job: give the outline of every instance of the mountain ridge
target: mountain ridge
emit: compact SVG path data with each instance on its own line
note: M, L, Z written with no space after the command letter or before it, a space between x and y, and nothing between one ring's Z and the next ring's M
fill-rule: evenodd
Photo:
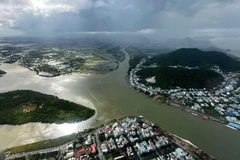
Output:
M150 65L154 63L158 65L165 66L174 66L178 65L192 67L205 67L209 68L215 66L219 66L219 68L225 71L240 71L240 62L236 59L222 52L216 51L203 51L199 49L195 48L182 48L166 54L159 54L154 56L150 59L147 60L146 64Z

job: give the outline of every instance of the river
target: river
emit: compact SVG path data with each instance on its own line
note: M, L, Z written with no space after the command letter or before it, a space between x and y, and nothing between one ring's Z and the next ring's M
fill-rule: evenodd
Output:
M78 103L88 105L96 108L97 114L91 119L81 123L73 124L56 125L54 124L39 124L31 123L19 126L10 126L8 125L0 126L0 138L4 140L2 146L2 140L0 143L2 147L11 146L29 142L55 137L66 134L64 131L70 132L83 129L89 126L94 126L112 119L130 115L143 115L145 118L158 124L162 127L190 141L218 159L227 160L231 160L239 159L240 155L239 149L240 147L240 132L232 130L219 123L211 121L206 121L200 118L187 113L179 108L160 104L130 88L126 82L126 79L128 67L129 55L126 53L126 59L121 63L116 71L106 75L95 75L91 76L87 75L76 74L51 78L39 77L32 72L18 66L9 65L7 66L0 66L0 69L9 68L13 67L13 75L11 72L0 79L0 92L17 89L30 89L46 93L58 95L61 98L68 99ZM16 73L14 73L14 69L17 69ZM99 118L99 122L95 121ZM5 88L1 89L3 85ZM21 72L20 70L25 70ZM39 127L34 126L39 125Z

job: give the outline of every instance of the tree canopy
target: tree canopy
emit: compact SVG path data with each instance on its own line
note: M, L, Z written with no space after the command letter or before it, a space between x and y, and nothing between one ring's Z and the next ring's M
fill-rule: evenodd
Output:
M180 67L176 68L168 67L158 67L154 68L144 68L136 73L141 79L141 83L152 86L159 87L163 89L170 89L178 87L185 88L200 88L198 89L207 88L211 88L215 87L220 83L224 80L223 79L222 75L211 70L197 69L188 69ZM147 84L146 80L144 79L155 76L156 82L156 83Z
M4 93L0 93L0 124L11 124L15 125L22 124L30 122L55 123L76 122L82 121L87 119L94 115L95 111L93 110L72 102L66 100L60 99L57 97L52 95L48 95L33 91L29 90L17 90L13 91ZM29 103L33 103L38 105L37 108L29 112L24 112L22 107Z
M179 65L183 66L196 67L204 67L208 68L214 66L219 66L221 70L228 71L240 71L240 63L238 59L231 57L224 53L216 51L202 51L198 49L194 48L184 48L165 54L161 54L153 56L152 58L147 60L146 64L149 65L156 63L157 65L166 66L174 66Z

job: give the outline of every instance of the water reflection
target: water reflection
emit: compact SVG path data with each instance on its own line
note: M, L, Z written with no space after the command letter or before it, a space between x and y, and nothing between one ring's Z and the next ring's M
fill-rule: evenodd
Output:
M68 124L70 123L66 123L58 125L58 128L59 132L63 133L64 134L70 134L76 132L77 132L78 128L78 124L76 123Z
M28 69L21 67L16 64L1 64L0 69L5 71L8 73L0 78L0 92L4 92L9 91L20 89L27 89L58 96L60 98L72 101L79 104L92 108L94 108L93 103L86 97L86 93L89 93L86 89L86 83L89 75L79 74L73 74L69 75L50 78L45 77L41 77L35 74L36 73L28 70ZM38 141L46 139L54 138L70 134L75 132L82 131L88 127L95 117L79 123L75 123L67 124L68 123L60 124L53 124L31 123L25 124L17 126L7 125L0 125L0 137L5 137L0 139L0 149L28 143L32 143Z

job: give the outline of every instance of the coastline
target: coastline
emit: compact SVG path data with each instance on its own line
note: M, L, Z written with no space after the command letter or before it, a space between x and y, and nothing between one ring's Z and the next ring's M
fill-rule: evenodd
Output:
M173 107L179 108L185 111L185 112L196 114L202 116L207 116L208 119L204 119L206 120L210 120L221 123L222 124L228 125L226 124L229 124L225 121L220 120L222 119L218 119L214 117L213 117L210 115L202 113L199 112L186 107L187 106L179 105L171 105L170 103L173 103L178 104L177 102L173 101L170 102L169 100L169 103L160 102L161 101L154 100L154 97L149 96L142 92L137 89L136 89L130 85L131 84L127 82L130 88L144 95L146 95L147 98L151 98L153 101L157 101L158 103L167 105Z
M7 125L9 124L0 125L0 136L5 138L1 140L0 147L2 149L15 146L31 143L51 138L55 138L66 135L71 134L66 128L70 128L74 131L80 131L85 129L89 127L89 125L96 121L98 113L97 109L94 105L91 99L85 96L84 91L85 89L85 84L88 78L91 77L91 74L73 73L70 75L64 75L57 77L49 78L37 76L35 72L30 70L15 63L13 64L2 64L0 67L8 70L8 74L0 78L0 92L6 92L16 90L31 90L46 94L57 96L58 98L70 101L88 107L86 108L94 109L95 113L93 116L86 120L80 122L72 123L64 123L60 124L52 123L40 123L38 122L22 124L23 125ZM80 82L80 88L84 89L81 93L74 96L74 94L71 90L72 86L71 87L72 82ZM12 85L6 85L4 84L14 84Z
M22 141L21 144L15 145L8 145L4 147L5 146L1 147L0 145L0 149L4 149L11 148L15 147L29 144L41 141L54 139L59 138L64 136L68 136L69 134L73 134L75 133L84 131L84 129L88 129L90 127L83 127L85 126L89 126L86 124L90 124L95 122L98 114L97 111L96 111L94 115L91 117L87 119L80 122L68 123L56 124L58 123L48 123L34 122L30 122L25 124L17 125L10 125L8 124L0 125L1 128L7 128L11 130L11 128L28 128L28 126L36 126L35 128L41 127L43 128L47 128L51 126L51 128L56 128L54 129L58 130L58 135L51 134L48 136L46 135L45 134L46 138L42 138L42 137L37 140ZM69 129L74 129L73 131L69 131ZM50 136L54 138L47 138ZM61 133L59 135L59 132L63 132Z
M62 88L55 92L53 91L59 88L54 84L54 89L49 92L45 90L42 90L43 88L36 89L35 87L30 87L30 88L14 86L13 88L7 88L3 87L0 89L0 93L17 90L27 89L39 92L45 94L56 96L60 99L67 100L82 105L95 111L95 114L91 117L85 120L79 122L69 123L51 123L31 122L19 125L15 125L7 124L0 125L0 130L2 136L10 136L6 134L5 130L11 131L16 133L18 141L14 142L3 141L3 144L0 144L0 149L21 145L32 143L51 138L55 138L71 134L75 131L82 131L90 126L95 125L98 120L98 113L97 109L89 98L85 97L79 97L79 95L72 97L65 96L68 94L62 94L64 90L68 91L68 88L63 87L62 81L67 82L75 81L75 79L83 79L84 81L88 78L94 75L107 75L118 69L120 61L117 66L113 71L111 71L105 74L96 73L74 72L57 76L51 77L51 78L38 75L36 72L27 67L23 66L17 62L9 64L7 63L1 64L1 68L3 68L9 71L7 77L4 79L11 79L12 82L15 79L11 76L17 77L21 76L24 80L29 77L29 81L32 81L38 85L38 82L49 81L54 83L58 83L58 79L61 80L58 86ZM22 130L29 130L29 134L32 130L36 131L41 130L37 135L32 135L29 137L21 134ZM69 127L75 129L75 130L71 132L64 130ZM21 130L20 134L17 130ZM127 57L125 55L124 59ZM15 76L16 72L18 74ZM35 136L40 136L36 138ZM79 128L78 130L75 128ZM27 83L33 83L29 82Z
M25 147L25 151L20 146L4 149L7 154L7 159L12 159L9 157L20 157L24 156L37 154L37 152L41 153L48 152L52 150L58 150L58 148L60 148L65 147L69 145L81 135L81 136L85 136L93 133L100 128L101 128L107 125L111 125L113 123L117 121L120 121L126 118L130 118L134 119L135 117L138 121L142 121L142 123L145 123L151 126L156 126L161 133L169 138L176 144L185 150L189 153L193 155L201 157L205 159L206 158L209 160L215 160L215 158L201 149L200 148L189 141L170 132L166 130L160 126L159 125L147 120L142 117L131 116L128 116L117 119L111 120L103 124L98 125L83 132L74 133L70 135L54 139L50 139L31 144L26 145L22 147ZM45 147L40 145L39 149L37 149L36 144L44 144L42 143L48 144L54 141L59 141L57 140L62 141L57 145L53 146L50 148L45 145ZM30 149L29 151L29 148L34 148L32 147L36 148L32 150ZM67 142L66 139L70 139ZM13 151L13 154L11 154L11 151Z

